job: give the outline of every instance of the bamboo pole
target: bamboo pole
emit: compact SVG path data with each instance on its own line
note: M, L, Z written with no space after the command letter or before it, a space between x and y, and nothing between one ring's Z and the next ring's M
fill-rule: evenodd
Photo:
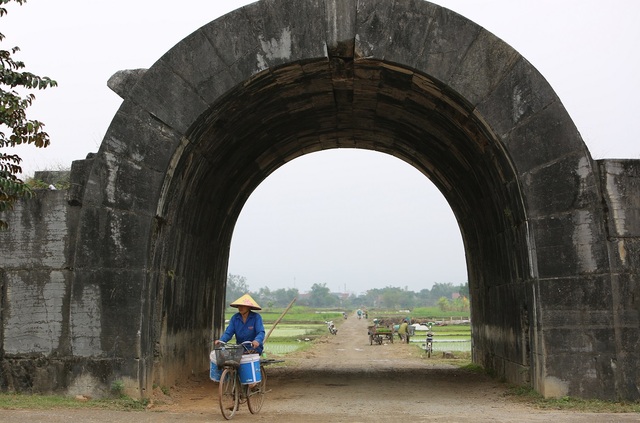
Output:
M294 297L294 298L280 316L275 322L273 326L269 331L265 337L263 344L266 343L267 340L277 325L282 319L292 306L295 301L296 301L297 297Z

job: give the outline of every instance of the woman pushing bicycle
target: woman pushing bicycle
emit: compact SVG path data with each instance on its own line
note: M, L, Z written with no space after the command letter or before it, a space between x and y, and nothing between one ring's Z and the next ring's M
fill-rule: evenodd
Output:
M254 352L261 355L264 347L265 331L262 316L252 310L261 310L261 308L253 298L249 294L245 294L229 305L238 309L238 312L232 316L226 329L220 339L215 341L216 346L230 341L235 334L236 344L241 344L247 341L251 341L251 346L252 350L248 351L249 353Z

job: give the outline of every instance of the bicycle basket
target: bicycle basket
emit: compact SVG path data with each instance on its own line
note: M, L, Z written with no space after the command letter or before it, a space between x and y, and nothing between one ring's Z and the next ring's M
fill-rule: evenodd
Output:
M216 364L219 366L229 365L238 366L244 351L244 348L240 345L229 345L222 347L218 348L214 348Z

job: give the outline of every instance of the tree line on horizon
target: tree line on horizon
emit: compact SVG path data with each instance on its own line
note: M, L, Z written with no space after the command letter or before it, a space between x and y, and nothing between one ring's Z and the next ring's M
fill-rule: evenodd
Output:
M469 311L469 288L467 283L456 285L449 283L435 283L432 288L426 288L417 292L397 287L373 288L360 295L337 293L332 292L325 284L315 283L308 293L302 294L295 288L283 288L272 290L267 287L262 287L257 290L251 290L244 276L228 274L226 296L228 303L248 292L263 308L285 307L296 297L296 305L304 305L309 307L351 309L359 308L412 309L416 307L431 307L436 306L445 311Z

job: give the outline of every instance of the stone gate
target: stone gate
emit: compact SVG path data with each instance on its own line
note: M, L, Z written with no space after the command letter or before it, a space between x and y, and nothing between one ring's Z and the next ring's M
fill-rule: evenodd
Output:
M639 399L638 283L640 215L639 163L631 160L594 161L556 93L528 61L491 33L452 11L421 0L263 0L237 10L198 29L167 52L150 69L117 72L108 84L124 99L96 154L73 163L70 190L43 192L34 200L22 202L8 218L12 231L0 234L2 298L2 385L3 389L101 393L115 380L124 380L131 395L146 396L153 384L170 385L186 373L205 370L212 336L223 327L224 297L230 242L238 215L253 190L276 169L301 155L332 148L362 148L390 154L415 167L436 185L448 201L458 221L465 247L472 308L473 360L509 382L532 386L544 395Z

